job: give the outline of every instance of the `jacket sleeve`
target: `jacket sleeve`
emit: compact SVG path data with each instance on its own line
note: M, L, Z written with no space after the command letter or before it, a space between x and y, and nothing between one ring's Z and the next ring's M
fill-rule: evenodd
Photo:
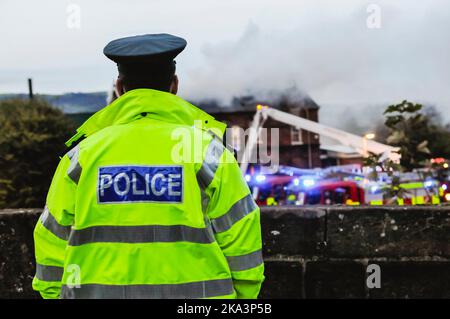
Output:
M36 264L36 273L32 282L33 289L39 292L43 298L60 298L61 282L64 270L64 261L67 242L73 222L73 216L75 199L76 183L68 174L75 171L77 169L71 164L71 160L69 156L74 156L73 150L61 159L54 176L47 196L45 208L38 221L34 231L35 252Z
M262 256L262 246L259 208L254 201L233 154L224 148L220 140L214 138L208 147L200 174L208 201L206 212L212 226L216 240L219 244L228 262L232 277L235 290L238 298L250 299L257 298L264 278L264 266Z

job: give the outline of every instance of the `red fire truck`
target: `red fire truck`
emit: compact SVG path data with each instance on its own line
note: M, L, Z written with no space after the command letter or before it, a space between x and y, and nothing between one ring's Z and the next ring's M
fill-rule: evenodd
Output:
M359 187L357 183L352 181L323 181L299 192L298 195L296 205L331 205L335 204L358 205L365 203L365 193L363 188Z

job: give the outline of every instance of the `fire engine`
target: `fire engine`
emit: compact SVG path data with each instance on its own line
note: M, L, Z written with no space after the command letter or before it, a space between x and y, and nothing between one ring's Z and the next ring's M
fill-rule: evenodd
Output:
M392 199L387 200L383 198L384 189L391 181L382 173L379 181L372 182L367 179L363 169L358 172L352 167L339 167L309 170L294 168L279 167L276 169L277 173L273 175L267 174L245 175L253 192L253 195L259 205L269 205L292 204L296 205L335 204L358 205L362 204L379 205L392 203ZM243 174L247 173L248 161L252 156L264 123L268 118L336 140L342 144L352 147L363 156L367 156L368 152L381 154L380 160L388 158L395 162L399 162L398 148L387 145L312 121L275 109L260 105L259 104L250 128L248 141L241 164L241 170ZM436 179L429 178L424 182L416 173L407 173L401 175L399 187L405 191L401 198L393 198L398 205L439 204L442 200L450 201L450 182L440 184Z
M420 181L404 180L399 185L405 192L401 198L387 199L383 198L383 188L388 186L390 182L370 182L366 179L351 180L325 179L319 175L308 175L298 176L282 175L258 174L254 176L245 175L257 204L261 206L280 205L332 205L336 204L349 205L381 205L390 204L407 205L438 204L443 200L445 200L445 196L450 197L450 192L440 196L439 192L448 190L447 186L440 186L437 180L429 179L424 182Z

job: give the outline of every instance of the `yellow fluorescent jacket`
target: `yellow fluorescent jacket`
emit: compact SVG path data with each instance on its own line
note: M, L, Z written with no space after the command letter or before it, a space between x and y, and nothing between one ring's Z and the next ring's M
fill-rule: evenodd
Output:
M79 129L68 145L82 137L86 137L62 157L52 181L45 208L34 230L36 262L37 267L32 286L45 298L256 298L264 279L259 209L254 202L234 158L217 137L224 132L225 126L201 110L172 94L148 89L139 89L128 92L87 120Z

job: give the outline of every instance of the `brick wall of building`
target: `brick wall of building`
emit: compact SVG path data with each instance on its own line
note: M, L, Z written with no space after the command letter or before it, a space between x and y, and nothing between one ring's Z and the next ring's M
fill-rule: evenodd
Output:
M280 164L294 166L302 168L321 167L320 154L320 140L317 134L311 133L301 129L301 134L302 144L293 144L291 138L292 126L269 119L265 122L264 127L268 128L267 143L271 144L270 128L279 128ZM237 126L245 130L251 125L256 109L254 110L249 110L237 112L210 112L216 119L226 123L229 128ZM318 120L318 109L296 109L289 111L292 113L317 122Z

